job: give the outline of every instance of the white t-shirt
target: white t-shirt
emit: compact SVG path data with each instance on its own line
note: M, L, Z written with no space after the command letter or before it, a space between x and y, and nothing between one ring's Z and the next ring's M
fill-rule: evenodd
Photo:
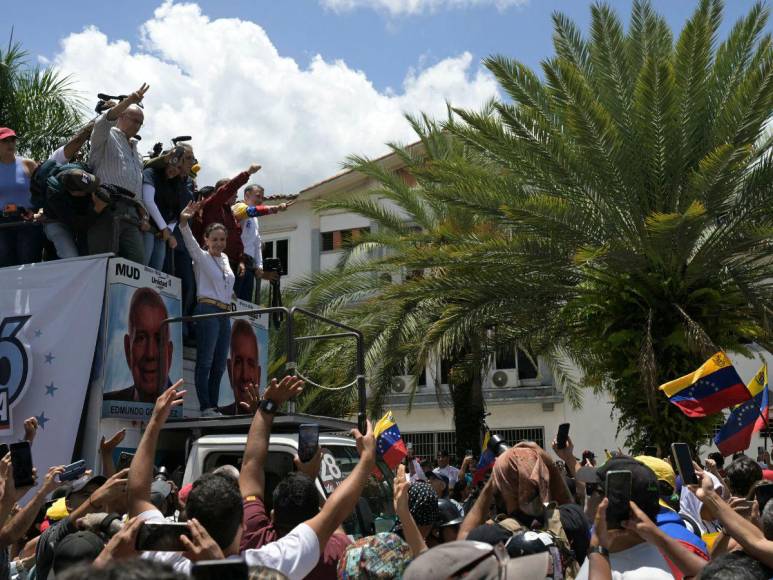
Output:
M433 470L434 473L439 474L446 476L449 480L449 491L452 490L458 479L459 469L449 465L443 468L438 467Z
M703 504L693 492L685 485L683 484L680 497L680 513L684 513L701 526L701 530L693 532L699 535L703 533L711 533L719 530L713 522L703 520L701 516L701 512ZM704 474L708 475L712 480L714 489L717 493L722 493L722 485L719 478L705 470Z
M224 252L218 257L213 256L201 248L193 236L188 224L180 227L184 242L193 262L197 293L197 298L206 298L213 299L226 304L230 304L235 280L235 276L230 267L228 258Z
M65 157L64 150L64 146L61 147L54 151L49 158L49 160L53 160L60 165L69 163L69 160Z
M647 543L641 543L626 550L610 554L610 561L613 580L673 580L673 576L667 563L657 548ZM589 580L589 559L586 558L575 580Z
M242 552L241 556L248 566L263 566L280 571L290 578L302 578L309 574L316 566L320 558L320 550L319 541L315 532L306 523L301 523L288 534L274 542L265 545L258 549L249 549ZM162 562L177 571L190 576L192 563L179 552L141 552L141 558ZM159 510L149 510L139 515L146 522L164 523L165 519ZM240 556L230 556L229 559L238 559Z

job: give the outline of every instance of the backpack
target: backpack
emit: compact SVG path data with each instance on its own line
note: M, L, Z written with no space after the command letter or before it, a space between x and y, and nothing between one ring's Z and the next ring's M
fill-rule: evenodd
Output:
M75 162L63 164L58 164L54 159L49 159L37 167L30 178L30 197L31 207L36 210L45 207L46 203L48 187L50 187L57 191L60 191L60 185L56 177L60 172L72 169L79 169L90 173L90 170L86 164Z

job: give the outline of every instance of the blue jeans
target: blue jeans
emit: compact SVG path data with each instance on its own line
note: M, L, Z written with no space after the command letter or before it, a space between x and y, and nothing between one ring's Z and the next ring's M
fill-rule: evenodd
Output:
M78 257L80 254L76 245L72 231L68 226L60 222L52 222L44 224L44 231L47 238L54 244L58 257L62 259Z
M160 271L163 269L166 250L166 242L161 238L157 238L153 232L143 232L143 237L145 261L145 265Z
M0 267L13 266L41 261L43 244L46 239L40 226L20 225L21 226L0 229Z
M226 317L201 320L196 322L197 354L195 368L195 385L201 410L210 409L217 407L219 398L220 382L225 371L229 348L230 336L230 318ZM198 303L193 311L195 315L203 314L222 313L222 309L210 304Z

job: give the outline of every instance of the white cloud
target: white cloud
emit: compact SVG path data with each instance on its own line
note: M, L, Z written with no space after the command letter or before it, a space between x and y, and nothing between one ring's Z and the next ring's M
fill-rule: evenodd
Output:
M149 150L155 142L183 134L192 135L194 150L202 165L199 184L208 184L221 177L233 175L255 161L264 167L255 179L267 187L267 193L291 193L340 171L340 163L349 154L381 155L386 151L385 141L411 142L414 137L402 113L423 111L435 116L445 116L445 101L464 107L477 107L497 92L495 80L477 66L471 55L466 52L419 71L409 71L400 91L379 92L362 71L353 70L342 60L328 61L318 54L307 67L279 54L264 30L256 23L235 19L209 19L196 4L163 3L142 27L140 47L133 47L125 40L112 40L93 26L65 38L54 65L75 76L80 89L91 99L99 92L119 94L134 90L145 81L151 86L145 99L146 119L141 150Z
M388 12L391 16L402 15L410 15L428 12L435 12L442 9L448 9L487 6L494 6L501 11L514 6L521 6L527 4L530 0L319 0L324 7L342 12L361 8L365 8Z

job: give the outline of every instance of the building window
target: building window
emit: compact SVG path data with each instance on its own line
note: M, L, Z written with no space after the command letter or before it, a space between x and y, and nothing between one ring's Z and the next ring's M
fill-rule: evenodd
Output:
M356 240L362 235L371 232L369 227L353 228L341 230L325 232L321 232L321 252L337 251L342 249Z
M502 348L496 352L495 359L495 367L497 370L506 369L517 369L518 374L518 378L522 380L538 378L539 374L538 368L534 365L531 359L523 350L516 348Z
M268 258L278 258L281 262L282 267L281 272L282 275L287 275L289 268L289 239L283 239L279 240L274 240L263 242L262 254L264 261Z
M447 450L452 458L457 455L456 435L454 431L441 431L439 432L406 432L400 433L406 443L411 442L414 456L423 459L427 459L434 462L440 450ZM545 442L545 432L544 427L516 427L512 428L492 428L491 431L499 435L507 445L512 446L521 441L532 441L544 448ZM457 466L463 458L459 456ZM459 450L461 456L465 450Z

